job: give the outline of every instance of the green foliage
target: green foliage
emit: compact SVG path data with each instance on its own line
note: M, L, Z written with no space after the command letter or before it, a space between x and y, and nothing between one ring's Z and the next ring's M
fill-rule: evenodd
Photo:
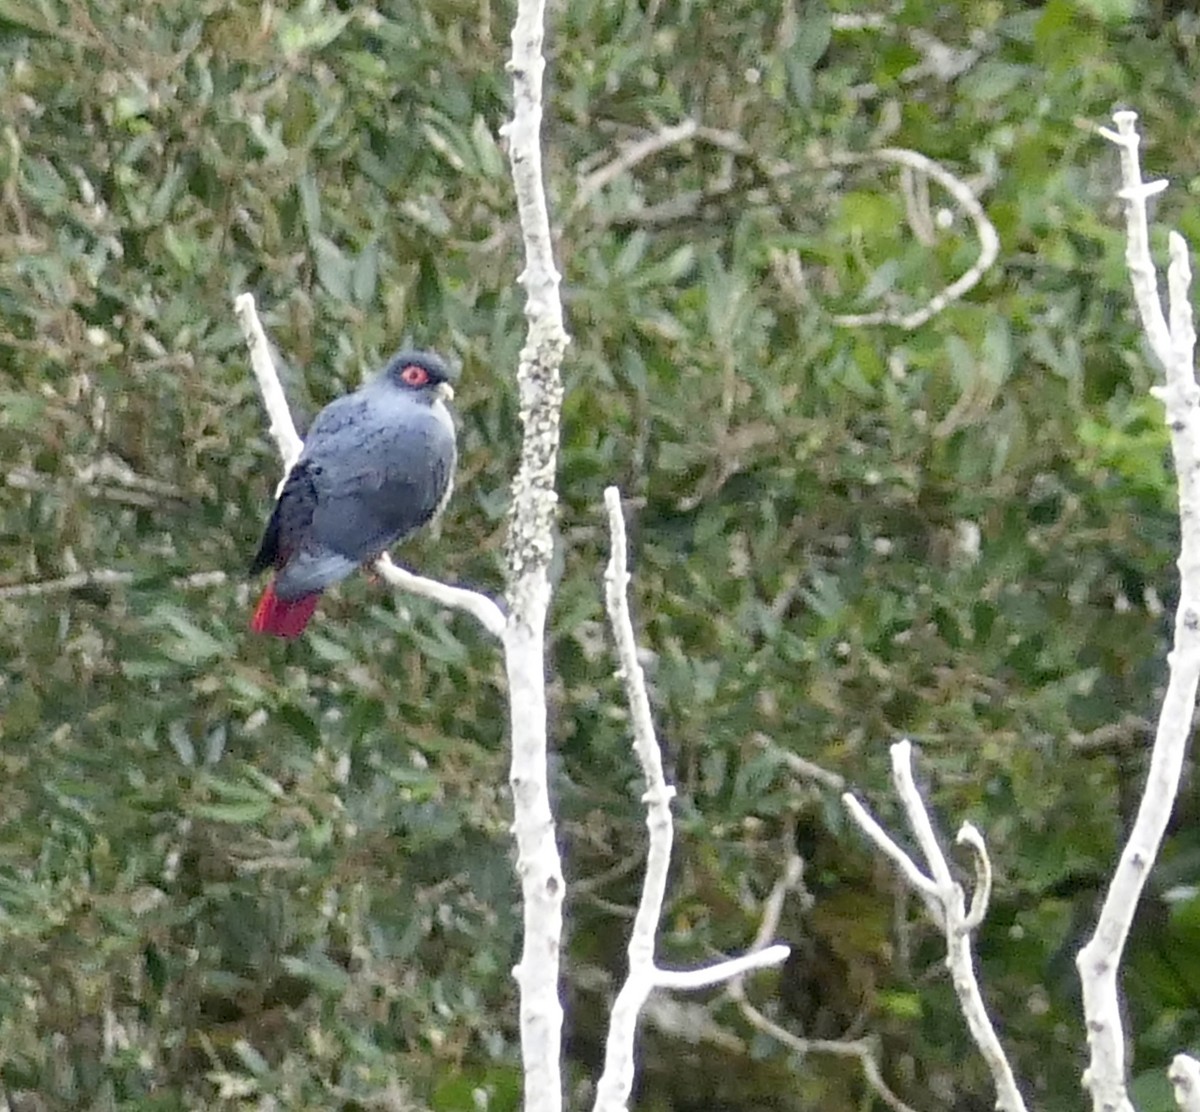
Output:
M879 27L850 31L833 19L863 5L566 2L553 11L546 161L571 333L561 476L563 568L553 619L555 786L570 892L566 996L573 1080L592 1076L638 884L644 819L603 625L601 489L619 483L633 508L634 599L669 767L680 788L677 849L660 951L680 965L745 945L791 841L805 854L812 910L789 901L781 933L797 947L787 969L752 983L761 1008L808 1036L878 1032L885 1076L914 1106L968 1108L991 1101L940 967L941 943L913 907L897 947L896 882L848 824L835 797L794 779L780 748L847 776L891 823L886 746L907 733L946 829L969 817L985 831L998 869L996 905L979 945L987 989L1019 1071L1044 1108L1076 1107L1081 1035L1072 961L1140 785L1146 728L1161 685L1177 531L1167 441L1127 288L1113 153L1085 126L1130 103L1142 114L1148 173L1171 178L1157 217L1194 238L1196 17L1163 3L904 3ZM355 577L326 600L310 635L287 646L246 636L253 587L242 580L279 472L230 302L252 289L287 366L286 387L302 416L353 385L406 337L461 357L461 480L442 529L397 556L440 577L498 592L507 490L519 434L511 373L523 336L520 244L501 140L509 11L458 1L252 3L0 0L0 462L0 587L112 570L73 588L0 596L0 1085L57 1107L515 1108L520 1085L511 966L520 940L508 834L503 676L495 651L469 621ZM854 1062L788 1056L718 1000L709 1011L731 1038L695 1044L646 1025L643 1106L859 1109L870 1102ZM1140 1087L1198 1036L1195 801L1190 788L1131 954L1127 985ZM959 213L926 245L912 233L896 170L829 158L884 145L916 148L975 184L1002 237L1001 260L972 294L915 332L836 327L835 313L916 308L970 266L978 247ZM708 131L649 155L587 198L579 186L626 141L690 115ZM930 185L932 214L954 205Z

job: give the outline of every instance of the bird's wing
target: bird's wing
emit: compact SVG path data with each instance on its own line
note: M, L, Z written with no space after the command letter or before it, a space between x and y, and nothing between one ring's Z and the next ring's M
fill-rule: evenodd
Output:
M313 543L364 563L428 522L440 507L449 486L455 463L454 431L428 407L407 405L375 413L371 421L328 435L316 460L321 466L315 479L317 494L311 529Z
M361 427L369 418L369 406L362 394L358 392L337 398L319 413L308 430L301 455L285 480L264 533L259 549L251 565L251 575L257 574L271 567L281 568L295 553L312 545L311 527L320 492L321 459L331 457L351 446L355 429Z
M250 574L255 575L271 567L282 567L292 554L304 546L310 532L312 520L318 497L313 472L308 462L301 458L288 474L265 530L259 549L251 565Z
M320 591L352 572L359 562L322 544L313 527L314 517L320 501L320 467L302 457L289 474L264 533L262 542L251 568L252 575L272 567L277 568L274 586L275 596L285 601Z

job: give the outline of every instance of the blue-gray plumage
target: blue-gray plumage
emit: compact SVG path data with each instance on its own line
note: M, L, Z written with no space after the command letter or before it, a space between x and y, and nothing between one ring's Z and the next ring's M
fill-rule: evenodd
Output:
M251 568L252 575L273 566L276 574L257 607L251 625L254 630L293 638L303 630L323 590L437 517L451 493L456 459L455 429L443 400L453 396L451 382L455 375L438 356L428 352L403 351L394 356L382 373L353 393L337 399L320 412L308 432L301 455L286 479Z

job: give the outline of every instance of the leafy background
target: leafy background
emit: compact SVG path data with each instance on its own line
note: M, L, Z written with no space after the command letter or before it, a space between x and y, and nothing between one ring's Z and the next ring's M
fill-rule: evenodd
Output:
M1165 433L1124 272L1115 154L1091 129L1122 105L1140 111L1147 173L1171 179L1155 217L1200 243L1199 17L1166 0L906 1L865 12L859 3L561 0L551 10L547 166L571 333L561 484L562 573L552 618L554 781L569 892L566 982L570 1098L587 1099L637 891L645 827L601 610L602 487L619 483L631 507L640 636L652 658L654 708L679 796L679 834L660 951L680 965L745 946L790 847L804 853L810 905L794 894L780 927L796 956L750 986L757 1005L798 1035L876 1035L887 1081L917 1108L990 1108L990 1085L957 1016L935 933L843 815L835 794L789 770L788 750L848 779L895 830L886 745L907 734L945 831L970 818L986 833L997 869L996 900L978 945L987 994L1028 1095L1043 1109L1077 1107L1084 1054L1074 962L1136 799L1163 674L1177 532ZM302 415L352 387L406 337L460 358L461 481L440 532L397 553L413 568L499 591L506 502L518 435L512 374L523 333L519 238L501 141L510 4L83 0L0 0L0 676L0 1081L13 1108L514 1108L520 1098L512 964L520 942L508 827L503 677L496 651L467 619L354 578L326 601L311 634L288 646L246 636L255 587L243 578L279 472L230 302L254 291ZM644 1026L638 1108L880 1108L852 1060L793 1055L751 1029L716 991ZM1200 996L1197 799L1190 776L1132 943L1124 980L1140 1106L1168 1108L1162 1067L1199 1038ZM831 160L884 145L916 148L972 182L1001 234L1001 260L971 295L918 330L838 327L837 313L916 307L969 266L978 249L960 214L925 245L910 230L895 170ZM627 141L690 116L716 134L667 147L591 193L580 185ZM84 572L106 573L38 595L22 588Z

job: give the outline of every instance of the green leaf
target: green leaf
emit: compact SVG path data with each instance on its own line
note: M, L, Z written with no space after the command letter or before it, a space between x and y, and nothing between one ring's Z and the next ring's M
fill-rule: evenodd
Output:
M46 408L46 400L36 395L13 392L0 392L0 427L8 427L14 429L27 429L37 426L43 421Z
M380 259L378 241L373 240L362 249L355 261L352 279L352 291L354 304L363 307L368 307L374 302L378 283Z
M350 15L342 13L327 13L317 16L312 5L300 10L299 16L281 15L277 21L279 46L284 55L290 59L294 59L303 54L318 51L334 42L342 33L350 21Z
M238 1059L249 1072L258 1077L265 1077L270 1071L270 1066L266 1059L250 1043L243 1039L236 1039L233 1045L234 1052Z
M189 807L190 813L196 817L216 822L238 825L251 825L259 822L270 813L274 805L272 800L262 798L255 800L248 800L241 802L194 804Z
M0 0L0 25L5 25L10 32L26 33L41 36L50 36L54 30L54 23L44 10L39 11L37 5L30 0Z
M191 665L207 663L227 655L227 647L193 622L186 613L172 606L162 606L155 611L155 619L174 633L176 637L163 639L162 650L169 659Z
M307 981L324 994L338 996L346 990L351 980L347 971L333 962L324 954L316 954L304 959L286 956L281 961L282 966L290 973Z
M921 998L918 993L892 990L884 990L879 992L877 999L880 1007L885 1012L899 1019L907 1021L919 1020L925 1013Z
M1141 6L1140 0L1074 0L1079 10L1092 17L1111 24L1122 24L1127 22L1137 15Z
M471 126L471 139L482 176L492 179L503 179L507 177L507 166L505 158L496 141L488 121L482 116L476 116Z
M352 263L342 250L326 236L317 234L310 237L318 281L330 295L340 301L346 302L351 301Z

